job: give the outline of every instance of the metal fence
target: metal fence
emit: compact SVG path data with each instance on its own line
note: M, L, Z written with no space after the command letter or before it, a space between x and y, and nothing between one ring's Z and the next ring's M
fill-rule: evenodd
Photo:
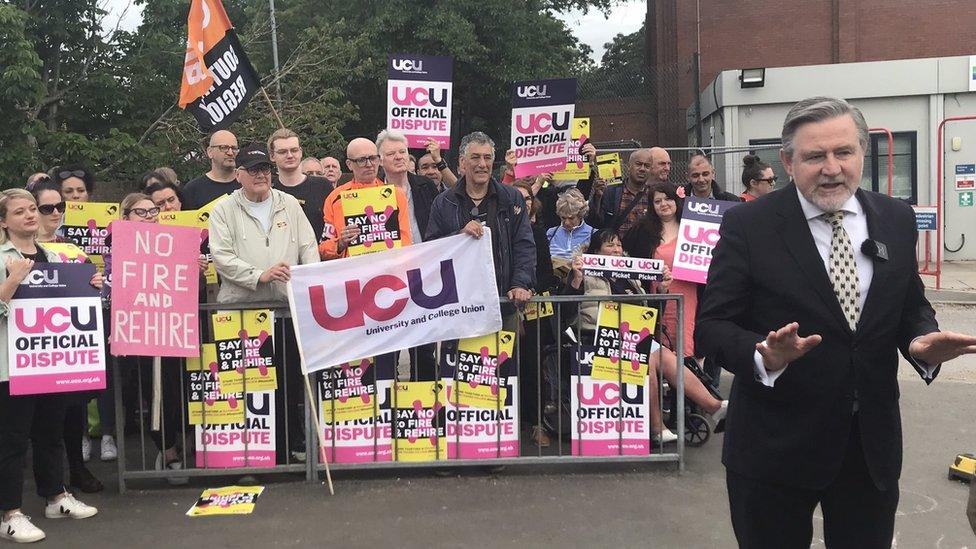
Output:
M685 399L686 382L707 386L697 379L686 378L685 367L664 367L672 355L676 365L683 365L683 303L680 295L653 294L618 296L536 296L528 305L549 315L527 321L519 314L511 356L507 361L500 357L490 406L474 411L458 399L459 349L455 341L437 343L433 379L427 379L418 368L421 348L373 359L362 382L358 416L345 415L337 406L350 402L335 391L342 383L338 370L310 374L316 402L309 402L285 311L275 306L275 336L250 345L243 331L241 345L226 344L224 351L255 349L271 341L278 385L273 404L264 399L253 403L257 381L244 362L236 404L213 407L219 396L217 365L165 359L155 376L144 366L133 368L123 359L113 359L116 418L119 431L118 481L123 494L129 481L151 479L177 481L191 477L297 473L314 482L325 467L320 458L328 457L331 469L383 469L614 462L673 462L683 471L685 443L702 444L708 437L707 414ZM618 358L617 381L604 379L598 388L605 398L594 422L584 422L584 397L590 382L588 344L579 336L596 337L587 331L576 311L581 304L595 301L642 305L662 311L671 306L677 311L674 335L658 326L653 337L665 347L647 353L648 364L660 365L647 373L645 385L625 381L628 370ZM414 399L398 400L397 395L419 382L429 383L435 398L431 442L436 451L417 461L404 453L399 421L417 407ZM214 335L209 313L243 316L265 308L263 304L234 307L210 304L201 306L201 334ZM680 434L675 447L654 443L657 418ZM218 425L213 418L236 411L235 405L244 407L243 420ZM532 427L552 437L548 448L534 442ZM136 433L121 435L128 416L136 417ZM124 395L129 385L139 386L135 400ZM616 357L628 355L617 339ZM166 448L175 448L176 459L165 458ZM183 463L179 470L167 467L169 460ZM230 448L234 458L217 457ZM322 435L324 456L316 452ZM523 420L523 413L532 416L531 426ZM531 411L522 401L532 399ZM593 447L584 442L599 440Z

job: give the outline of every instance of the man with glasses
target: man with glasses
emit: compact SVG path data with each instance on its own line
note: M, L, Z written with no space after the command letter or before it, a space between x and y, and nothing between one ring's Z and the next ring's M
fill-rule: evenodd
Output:
M352 224L345 224L341 196L346 191L385 185L377 176L380 159L375 143L365 138L355 138L348 144L346 152L347 157L346 164L353 174L353 180L335 188L326 198L323 208L324 227L319 252L324 261L348 256L348 246L360 235L359 226ZM398 217L402 246L411 244L411 227L408 200L403 190L395 189L398 212Z
M686 197L693 195L698 198L737 202L742 201L739 197L723 190L719 184L714 180L715 170L709 159L699 151L692 155L688 163L687 173L689 182L684 187Z
M323 218L322 209L325 199L334 188L332 184L322 177L306 174L301 170L303 154L299 138L292 130L283 128L272 133L268 140L268 147L272 160L277 168L277 174L272 180L273 188L283 191L297 199L312 227L317 239L321 238L323 227Z
M313 263L319 260L315 235L296 198L272 187L272 162L263 144L253 143L241 149L236 158L237 176L242 188L216 204L209 218L210 248L221 283L217 298L218 303L233 305L262 302L287 303L286 285L290 278L290 266ZM289 384L280 383L276 405L281 424L286 416L290 455L301 461L304 453L301 403L303 394L298 383L301 375L294 333L290 320L275 316L275 365L282 365ZM280 451L284 448L284 435L279 435Z
M520 307L530 299L535 283L536 251L526 203L520 192L511 186L501 184L492 177L495 143L483 132L474 132L462 138L459 148L460 161L464 174L452 189L442 192L434 201L427 228L425 241L462 233L481 239L485 225L491 229L496 281L499 293L510 298ZM507 304L502 309L505 330L515 329L515 309Z
M324 167L319 159L313 157L303 158L300 166L301 172L306 175L320 177L324 177L326 172Z
M647 184L650 177L657 181L667 181L670 171L671 162L669 154L662 147L638 149L631 153L628 161L627 172L623 184L605 188L594 186L590 199L590 212L586 222L595 228L609 228L615 230L622 239L630 229L635 224L645 215L650 203L647 191Z
M183 188L185 202L182 207L187 210L199 209L217 199L229 194L242 187L236 178L235 159L239 150L237 138L234 134L226 130L221 130L214 133L211 137L206 151L211 163L210 171L189 181Z

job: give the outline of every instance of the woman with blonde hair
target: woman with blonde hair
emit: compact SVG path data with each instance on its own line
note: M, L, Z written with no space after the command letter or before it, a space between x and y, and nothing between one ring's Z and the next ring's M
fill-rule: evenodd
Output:
M586 248L593 232L593 228L583 221L589 210L588 202L580 191L574 188L563 192L556 201L556 212L561 221L559 226L550 228L546 233L552 257L569 261L582 250Z
M59 255L46 250L36 239L39 226L38 207L31 193L23 189L11 189L0 193L0 256L6 268L0 270L0 538L22 543L42 540L46 535L21 511L25 461L29 442L32 442L33 471L38 495L46 500L45 516L52 519L61 518L83 519L95 515L98 510L79 501L64 487L62 463L62 435L65 413L65 398L63 394L11 395L9 389L7 326L10 302L17 288L37 263L61 263ZM101 275L96 273L91 280L92 286L101 287Z

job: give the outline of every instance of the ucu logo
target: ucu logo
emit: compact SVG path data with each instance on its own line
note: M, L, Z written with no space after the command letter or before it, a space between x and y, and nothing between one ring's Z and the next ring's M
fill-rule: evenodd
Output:
M21 283L22 284L36 285L43 284L58 284L59 278L59 273L55 270L50 271L40 270L32 270Z
M714 247L718 242L720 238L720 234L718 230L709 228L686 226L684 228L684 236L687 241L693 243L704 243Z
M642 387L638 385L624 384L625 390L622 396L616 383L593 383L589 388L589 394L587 394L587 388L585 384L578 384L577 393L581 404L590 405L616 405L621 399L628 404L639 405L643 403L643 392Z
M711 204L704 202L697 202L689 204L689 210L693 212L702 214L719 215L719 206L716 204Z
M404 106L425 106L429 104L440 107L446 107L448 94L446 89L441 89L427 88L406 86L404 87L394 87L392 91L393 102L397 105ZM435 95L438 91L440 95Z
M407 72L422 71L423 63L421 60L400 59L392 59L392 67L396 70Z
M45 309L41 308L36 309L32 325L27 322L24 309L18 308L15 313L15 324L21 332L29 334L46 333L62 333L72 326L76 329L82 331L92 331L97 328L98 312L96 307L88 307L86 320L81 318L81 309L77 307L67 308L58 306Z
M551 130L568 130L571 116L569 112L565 112L559 113L555 112L553 113L538 113L526 115L520 114L516 116L516 126L518 131L523 134L534 133L545 133ZM559 118L561 113L562 119Z
M539 85L530 85L526 86L518 86L516 91L518 96L523 98L544 97L547 95L547 85L537 86Z
M324 286L320 285L309 287L312 314L317 323L323 328L330 331L341 331L364 326L366 316L378 322L388 321L398 316L406 306L409 299L422 308L434 310L459 301L458 296L453 260L443 260L440 265L441 291L435 295L428 295L425 291L420 268L407 271L405 282L401 277L388 274L378 276L371 279L361 286L360 280L349 280L345 282L346 310L341 316L334 316L329 310ZM382 290L389 290L395 295L399 295L405 289L409 289L409 297L403 296L395 298L389 306L383 307L376 302L377 294Z

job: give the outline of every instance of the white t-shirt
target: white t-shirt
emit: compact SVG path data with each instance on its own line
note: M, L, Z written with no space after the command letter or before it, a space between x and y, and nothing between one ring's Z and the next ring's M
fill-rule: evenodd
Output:
M270 231L272 220L272 211L273 201L270 194L263 202L253 202L242 196L249 212L252 216L258 220L266 233Z

